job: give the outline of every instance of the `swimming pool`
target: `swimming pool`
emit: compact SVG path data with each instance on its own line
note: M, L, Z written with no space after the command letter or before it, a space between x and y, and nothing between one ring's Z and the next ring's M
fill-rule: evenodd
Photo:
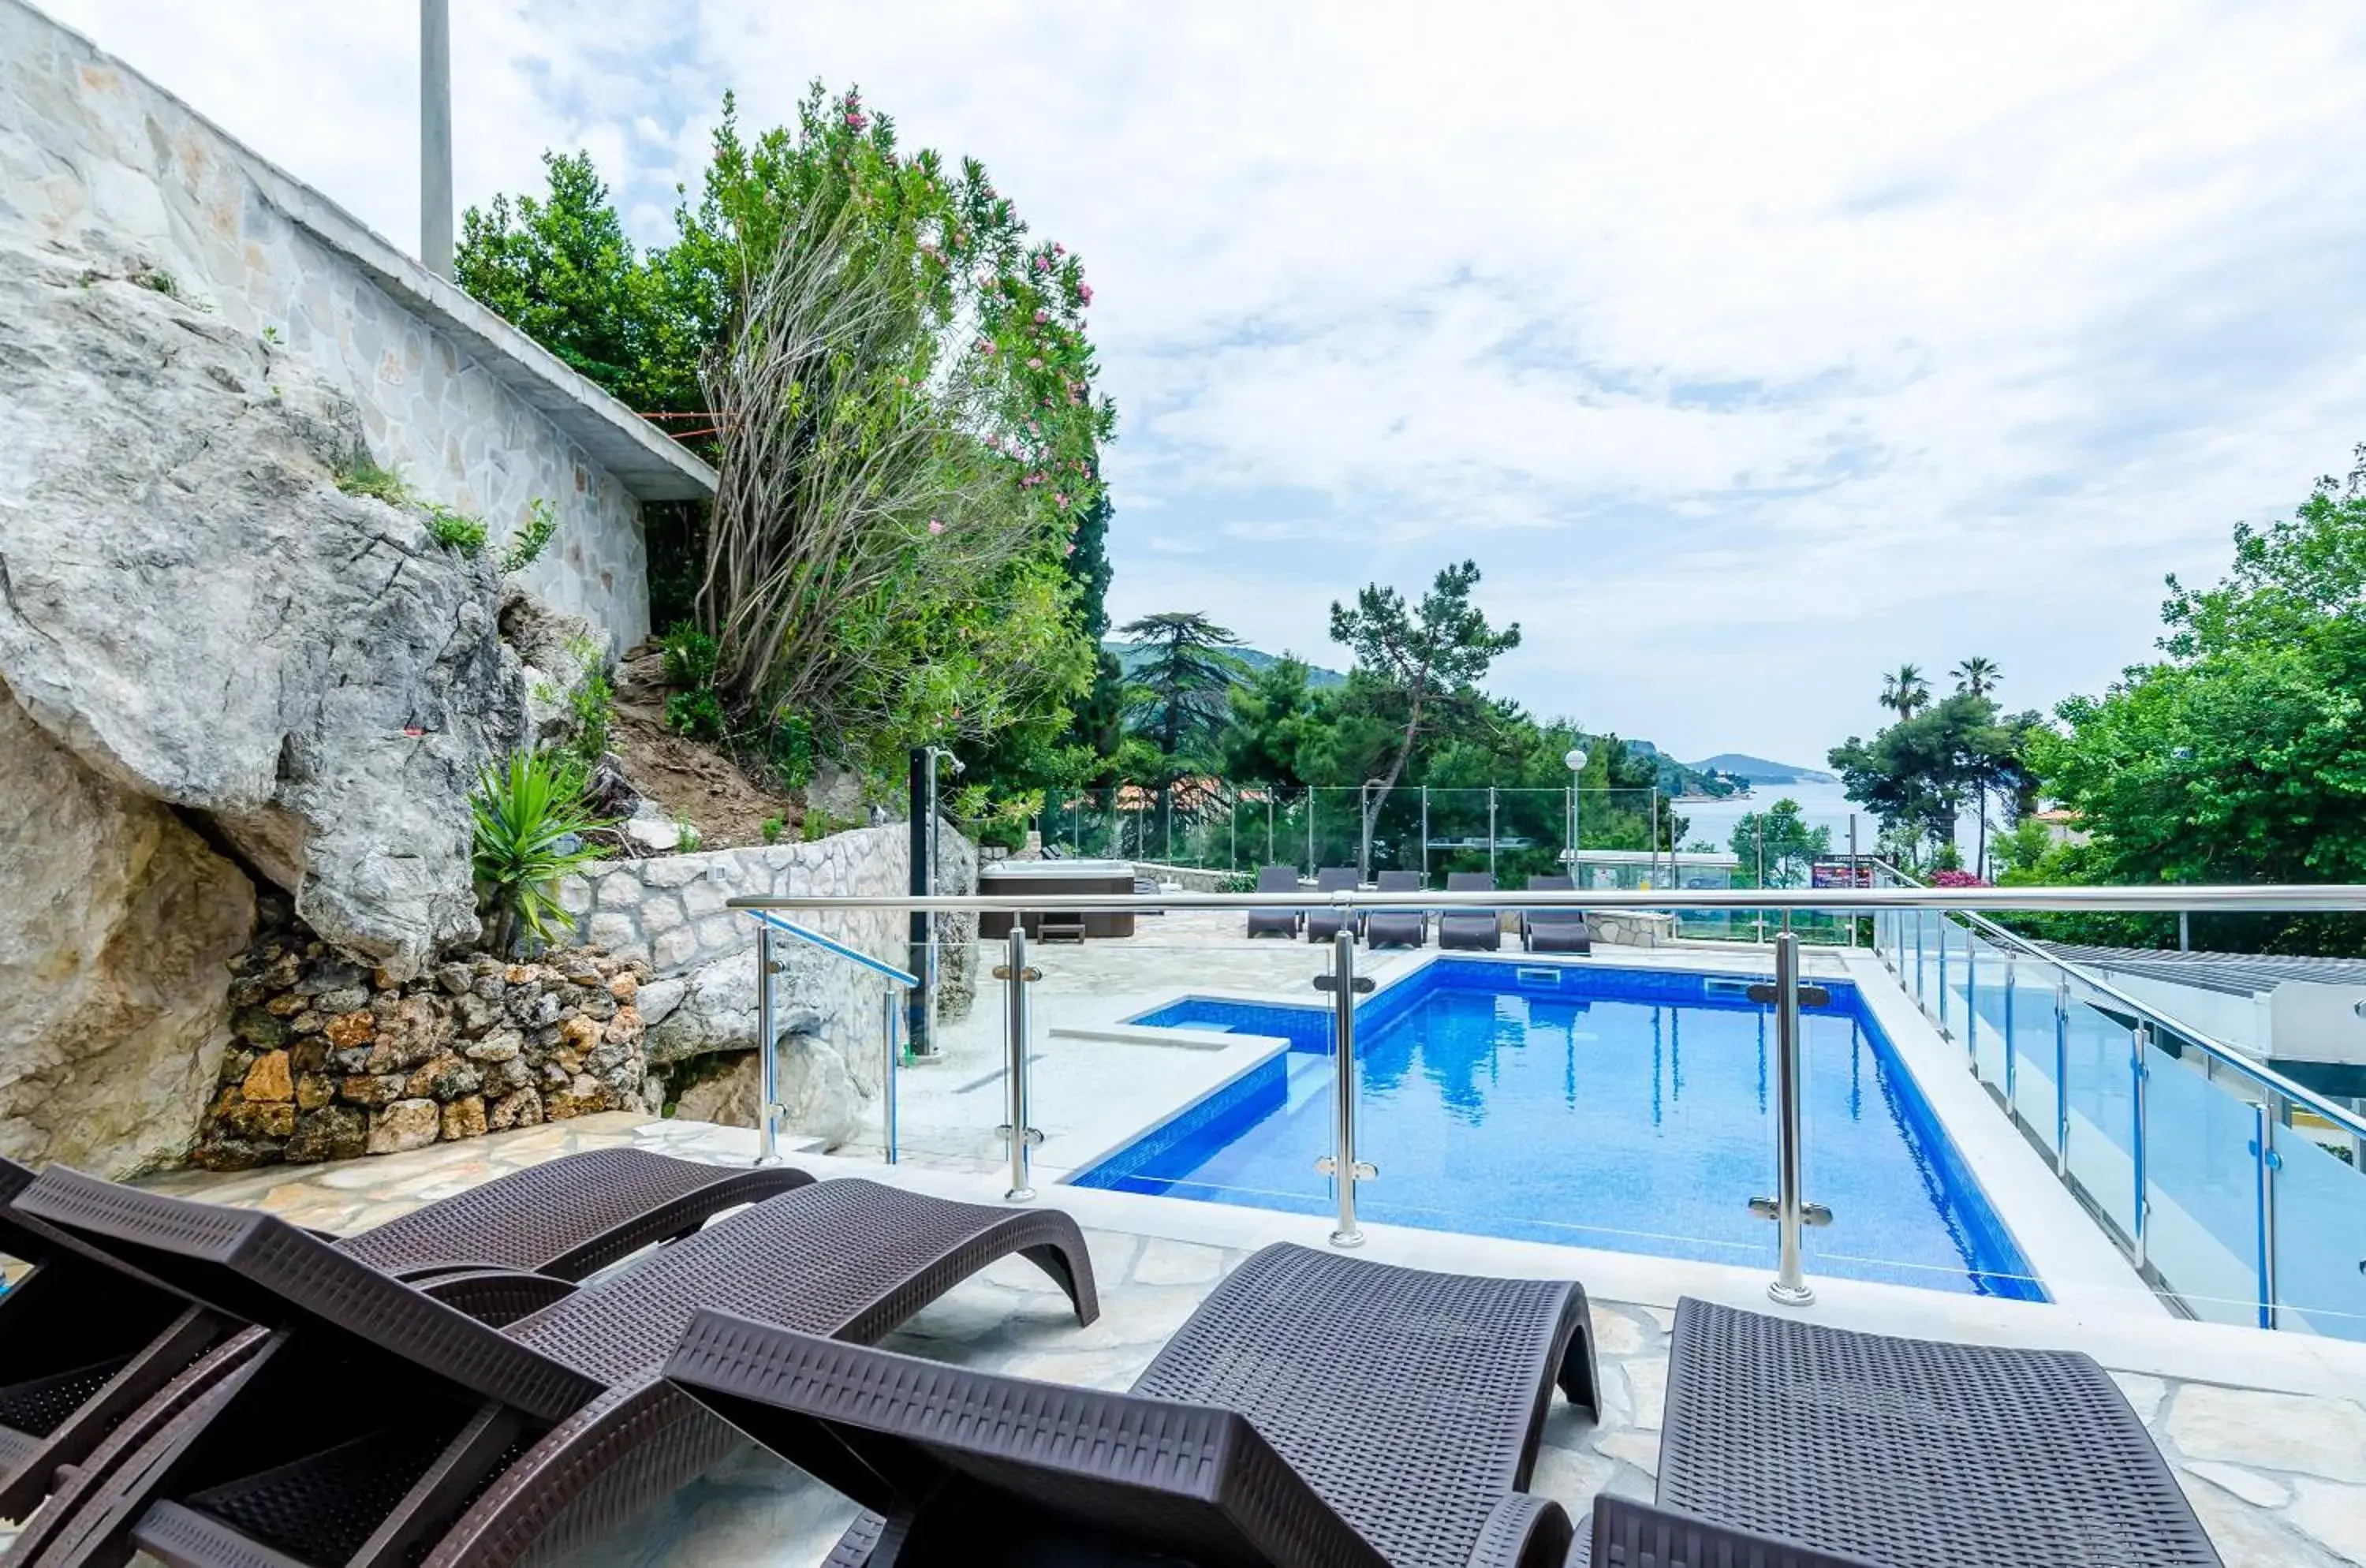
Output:
M1746 999L1746 976L1440 958L1358 1007L1358 1151L1380 1174L1358 1188L1358 1212L1366 1220L1773 1269L1776 1227L1749 1211L1749 1199L1773 1191L1772 1010ZM1806 1197L1832 1210L1833 1224L1807 1233L1810 1272L2022 1299L2045 1299L2027 1261L1851 984L1829 980L1830 1005L1803 1010ZM1129 1022L1277 1036L1289 1045L1069 1179L1073 1184L1312 1213L1331 1213L1336 1201L1313 1162L1332 1145L1331 1021L1327 1009L1186 997Z

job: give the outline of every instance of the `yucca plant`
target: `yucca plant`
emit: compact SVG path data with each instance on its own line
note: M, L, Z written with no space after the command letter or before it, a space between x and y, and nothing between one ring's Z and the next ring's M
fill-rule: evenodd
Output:
M601 855L584 841L586 833L608 824L591 815L584 801L586 777L580 763L561 752L520 750L501 762L484 765L470 800L474 819L473 867L480 908L491 921L492 944L497 952L513 953L523 940L546 945L568 923L557 889L561 878Z

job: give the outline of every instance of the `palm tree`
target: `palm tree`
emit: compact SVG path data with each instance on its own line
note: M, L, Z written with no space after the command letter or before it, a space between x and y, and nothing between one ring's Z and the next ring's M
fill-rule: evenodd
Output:
M1960 661L1953 672L1957 682L1958 690L1976 697L1988 696L2000 682L2000 671L1993 660L1981 657L1975 656Z
M1884 677L1884 687L1880 701L1882 705L1896 712L1901 721L1910 719L1930 699L1930 689L1918 666L1906 662L1896 671Z

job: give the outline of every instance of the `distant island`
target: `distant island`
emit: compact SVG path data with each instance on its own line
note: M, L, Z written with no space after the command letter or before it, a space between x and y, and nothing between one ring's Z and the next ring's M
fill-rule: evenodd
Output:
M1691 764L1696 771L1719 774L1751 784L1830 784L1838 782L1833 774L1741 753L1720 753Z

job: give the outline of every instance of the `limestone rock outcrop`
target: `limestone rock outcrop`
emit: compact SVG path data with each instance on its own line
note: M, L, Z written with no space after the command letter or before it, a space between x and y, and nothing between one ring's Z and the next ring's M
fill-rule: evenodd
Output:
M294 893L297 912L319 936L402 977L421 971L437 948L478 934L466 798L479 763L523 740L526 698L518 661L501 648L494 566L437 545L415 511L339 491L332 475L365 452L363 413L260 336L233 330L135 264L0 248L0 676L34 725L120 795L171 805L201 822L254 871ZM55 899L60 885L34 884L34 898Z
M244 945L254 917L254 893L246 877L166 807L95 775L35 726L0 685L0 1155L38 1166L57 1161L115 1177L176 1157L188 1145L224 1055L227 964Z

